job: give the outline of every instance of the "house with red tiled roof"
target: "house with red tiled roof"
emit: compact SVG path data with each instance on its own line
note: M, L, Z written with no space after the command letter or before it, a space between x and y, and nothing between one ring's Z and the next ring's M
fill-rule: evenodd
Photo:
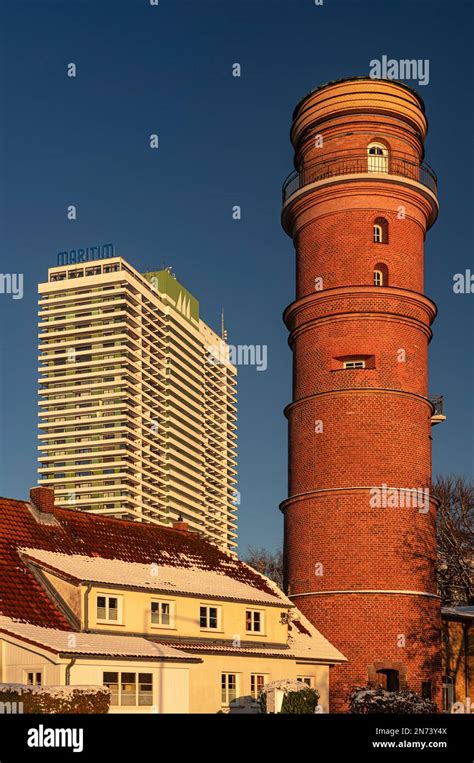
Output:
M43 487L30 490L30 501L0 499L0 644L1 648L0 683L59 685L108 685L112 695L111 712L183 712L256 711L258 693L270 680L289 679L302 681L319 690L321 708L327 712L330 667L346 658L323 637L274 583L244 563L190 531L182 521L171 528L111 518L55 507L53 491Z

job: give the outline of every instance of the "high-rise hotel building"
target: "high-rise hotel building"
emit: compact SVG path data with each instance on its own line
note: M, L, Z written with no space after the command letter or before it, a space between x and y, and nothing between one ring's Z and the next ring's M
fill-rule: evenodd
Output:
M199 302L179 283L168 269L141 274L119 256L106 259L49 268L47 283L39 284L39 452L39 484L54 488L57 504L89 512L168 525L182 518L190 528L221 547L233 552L236 546L236 368L226 360L226 343L199 318Z

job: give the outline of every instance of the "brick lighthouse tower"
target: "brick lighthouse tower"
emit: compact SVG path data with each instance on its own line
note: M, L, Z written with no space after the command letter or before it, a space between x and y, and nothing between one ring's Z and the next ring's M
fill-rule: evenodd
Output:
M285 181L282 218L284 230L293 238L296 252L296 299L284 313L293 355L293 401L286 407L289 429L289 497L281 504L285 523L285 575L288 594L320 631L346 655L348 662L331 670L331 711L345 711L347 694L355 685L381 685L390 690L408 688L440 701L440 605L434 575L436 500L429 495L431 476L431 428L438 419L428 395L428 347L436 306L423 294L424 238L438 213L436 176L423 161L427 123L421 98L410 88L398 82L357 77L326 84L307 95L295 108L291 133L296 171Z

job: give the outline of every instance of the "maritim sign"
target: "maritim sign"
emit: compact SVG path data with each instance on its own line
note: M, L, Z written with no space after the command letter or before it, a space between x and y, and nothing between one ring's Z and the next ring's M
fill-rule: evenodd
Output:
M57 266L61 266L75 264L100 259L107 259L115 256L115 249L114 244L110 243L84 248L75 249L68 251L62 251L57 254Z

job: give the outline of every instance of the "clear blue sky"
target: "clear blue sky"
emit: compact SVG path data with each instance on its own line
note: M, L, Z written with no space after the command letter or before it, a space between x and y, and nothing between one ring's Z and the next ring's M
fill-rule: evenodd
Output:
M276 548L281 541L282 523L278 503L287 496L286 422L282 412L291 395L291 355L280 313L294 297L294 254L292 244L279 223L281 183L293 166L288 134L293 106L307 91L332 79L368 73L370 60L379 57L430 59L430 83L420 89L431 125L425 155L439 175L441 215L426 239L426 292L440 307L430 354L430 392L444 394L448 421L434 430L434 471L473 474L473 294L453 295L452 276L473 266L473 66L470 3L402 0L358 1L325 0L321 8L311 0L160 0L159 7L151 7L148 0L39 0L2 2L0 154L1 271L25 274L24 300L0 295L1 364L1 495L23 499L36 481L37 287L60 250L112 241L118 253L140 270L171 263L180 281L200 299L203 318L217 329L222 305L232 344L268 344L268 371L240 368L239 393L240 548L253 544ZM159 133L161 147L155 152L147 146L150 133ZM76 204L79 218L72 223L65 218L67 205ZM77 64L77 79L65 76L68 62ZM242 206L242 221L232 221L232 205ZM242 65L241 79L230 76L234 61Z

